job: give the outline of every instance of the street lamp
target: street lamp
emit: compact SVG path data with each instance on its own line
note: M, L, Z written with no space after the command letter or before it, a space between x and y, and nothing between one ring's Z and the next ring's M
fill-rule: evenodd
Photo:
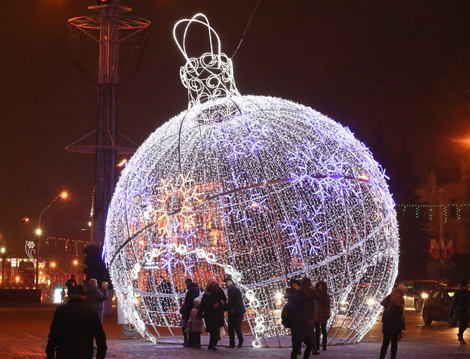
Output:
M40 239L40 235L42 234L41 225L41 220L43 215L47 209L48 209L55 203L60 199L64 199L67 198L68 194L67 192L63 192L59 195L46 206L42 211L39 217L38 223L38 227L36 230L36 240L37 244L36 249L36 289L38 289L39 271L39 259Z
M2 288L5 288L5 254L6 250L5 247L2 247L0 250L0 251L2 255Z

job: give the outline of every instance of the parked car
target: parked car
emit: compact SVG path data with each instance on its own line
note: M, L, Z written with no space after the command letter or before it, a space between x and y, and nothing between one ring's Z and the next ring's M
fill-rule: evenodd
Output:
M457 321L453 318L448 318L449 311L452 301L453 296L455 292L458 288L454 287L445 287L447 288L438 289L434 290L429 293L429 297L424 302L422 315L424 323L429 326L433 321L445 321L452 327L457 326Z
M408 280L399 282L405 284L405 293L404 297L406 306L414 308L418 312L422 310L423 305L424 301L428 298L430 291L445 288L445 284L440 283L434 280Z

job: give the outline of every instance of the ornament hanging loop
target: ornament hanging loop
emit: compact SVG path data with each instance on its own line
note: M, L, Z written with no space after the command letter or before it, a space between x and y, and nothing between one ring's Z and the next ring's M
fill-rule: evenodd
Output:
M187 53L186 46L186 38L188 34L189 27L194 24L200 24L207 27L210 49L210 53L214 54L213 36L215 36L217 43L217 57L219 57L219 61L220 63L221 48L221 44L220 39L218 35L214 29L210 26L208 18L202 13L198 13L190 19L183 19L178 21L174 26L173 32L173 36L178 47L181 52L185 58L187 62L190 62L190 58ZM176 32L179 25L186 23L181 44L178 38ZM202 17L202 20L197 19Z
M175 24L173 31L173 35L176 43L186 60L186 64L180 68L180 77L183 84L188 90L189 108L202 103L222 97L241 96L235 85L233 74L233 67L232 62L228 56L221 52L221 44L220 39L215 30L211 27L207 18L204 14L200 13L195 15L190 19L182 19ZM189 57L187 53L186 44L186 39L190 26L195 24L199 24L205 26L208 32L210 51L205 53L198 57ZM186 24L181 42L179 40L177 34L177 28L182 24ZM216 41L216 52L214 47Z

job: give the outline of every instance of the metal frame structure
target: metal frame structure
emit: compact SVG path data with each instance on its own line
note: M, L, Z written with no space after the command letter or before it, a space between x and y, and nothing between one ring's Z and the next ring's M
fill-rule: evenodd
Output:
M105 4L89 7L90 10L98 11L101 15L76 17L69 20L69 26L81 31L92 41L96 42L99 46L99 67L97 80L90 79L99 86L99 99L97 129L65 148L70 151L96 154L95 177L95 189L92 216L92 243L101 246L104 240L107 212L116 184L116 154L132 154L136 149L117 145L117 139L119 134L117 130L117 86L120 80L118 75L120 54L119 50L120 44L147 28L151 24L148 20L121 16L121 13L131 11L131 8L120 5L118 0L109 0ZM79 145L81 141L92 134L96 134L96 145ZM122 30L129 31L127 35L121 38L120 34ZM120 135L134 145L127 137ZM95 35L99 29L99 36Z

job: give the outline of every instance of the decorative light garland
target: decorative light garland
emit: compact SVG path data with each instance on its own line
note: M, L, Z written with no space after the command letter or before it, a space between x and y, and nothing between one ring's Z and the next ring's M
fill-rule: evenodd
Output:
M242 289L248 310L246 318L255 337L253 345L259 348L262 338L288 334L280 322L281 299L289 278L307 276L313 281L326 280L332 299L332 315L328 323L333 343L346 343L359 341L374 323L381 309L378 303L390 290L397 275L398 233L395 208L381 167L373 159L369 150L346 128L310 108L277 98L258 96L241 96L236 89L231 62L221 51L218 37L205 16L200 14L177 23L173 34L181 23L187 23L182 44L178 44L187 61L180 74L189 94L189 108L160 127L141 146L123 171L109 209L105 242L105 256L116 292L128 320L144 336L155 342L159 327L176 328L180 321L179 308L184 295L181 291L186 276L203 286L211 276L221 282L225 274L230 274ZM207 26L211 52L192 59L186 55L185 38L191 24ZM163 275L171 284L171 294L160 281ZM215 54L212 42L219 45Z
M461 209L466 207L470 207L470 204L466 203L453 203L449 204L397 204L396 206L401 208L401 214L405 215L408 209L415 209L415 216L418 220L421 210L425 210L428 212L427 215L429 221L433 221L435 218L434 216L435 210L441 209L443 214L443 223L446 224L448 223L448 215L449 209L455 208L455 217L457 221L461 221Z

